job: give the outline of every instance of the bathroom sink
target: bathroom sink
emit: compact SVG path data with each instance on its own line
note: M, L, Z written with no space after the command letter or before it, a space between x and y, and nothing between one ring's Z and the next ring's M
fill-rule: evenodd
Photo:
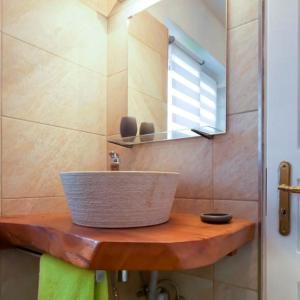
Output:
M65 193L71 213L73 223L84 226L104 228L124 228L148 226L160 224L169 220L178 180L178 173L168 172L118 171L98 171L94 172L61 172L61 178Z

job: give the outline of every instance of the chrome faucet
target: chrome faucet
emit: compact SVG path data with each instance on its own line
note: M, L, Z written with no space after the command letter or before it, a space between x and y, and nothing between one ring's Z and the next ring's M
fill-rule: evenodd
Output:
M111 159L110 167L111 171L118 171L120 167L120 158L119 154L114 151L110 151L109 154L109 155Z

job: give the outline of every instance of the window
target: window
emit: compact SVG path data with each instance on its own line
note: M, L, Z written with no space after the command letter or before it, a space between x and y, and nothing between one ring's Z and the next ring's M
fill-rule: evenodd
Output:
M180 48L174 43L170 44L169 67L168 108L168 131L172 131L188 129L196 129L207 126L215 128L216 127L217 101L217 81L211 76L207 72L200 62L187 52Z

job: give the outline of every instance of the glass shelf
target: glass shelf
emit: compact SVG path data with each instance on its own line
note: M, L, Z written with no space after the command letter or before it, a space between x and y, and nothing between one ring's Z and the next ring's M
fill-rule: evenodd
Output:
M193 138L197 137L202 136L209 139L213 138L213 136L218 135L225 134L225 132L212 127L207 126L205 127L201 127L194 130L198 132L195 132L190 129L185 129L173 131L161 132L152 134L144 135L129 137L122 137L119 135L108 136L107 141L110 143L129 148L131 148L135 145L149 143L164 141L181 139L186 138Z

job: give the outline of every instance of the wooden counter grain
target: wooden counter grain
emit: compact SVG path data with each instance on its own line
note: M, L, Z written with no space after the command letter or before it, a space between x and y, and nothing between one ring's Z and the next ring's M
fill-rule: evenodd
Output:
M169 270L190 269L210 265L242 246L254 238L255 224L249 221L234 218L230 224L220 225L203 224L198 216L186 214L174 214L168 223L150 227L130 229L100 229L83 227L72 224L70 216L66 215L57 215L45 214L43 215L36 215L9 217L0 217L0 248L11 247L21 247L27 249L49 254L79 267L88 269L109 270Z

